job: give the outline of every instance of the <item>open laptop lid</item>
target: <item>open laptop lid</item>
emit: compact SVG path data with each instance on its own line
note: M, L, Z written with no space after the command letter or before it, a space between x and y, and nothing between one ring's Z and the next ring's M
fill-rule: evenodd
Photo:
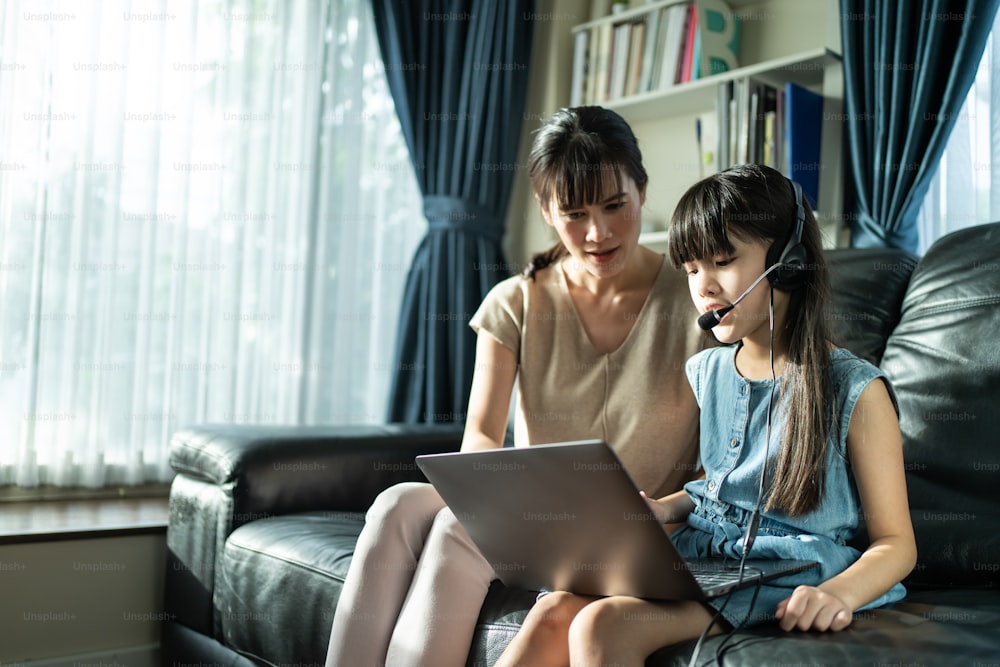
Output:
M657 522L613 451L603 441L583 441L518 448L419 456L416 461L506 585L529 589L569 590L582 594L604 595L623 594L653 598L698 599L703 595L661 526Z
M706 593L697 583L661 525L652 514L626 470L606 442L594 440L479 451L418 456L416 462L468 532L504 584L530 590L564 590L593 595L629 595L653 599L703 599L734 589L731 584ZM765 579L788 574L802 566L776 560L772 563L754 563L754 568L765 566Z

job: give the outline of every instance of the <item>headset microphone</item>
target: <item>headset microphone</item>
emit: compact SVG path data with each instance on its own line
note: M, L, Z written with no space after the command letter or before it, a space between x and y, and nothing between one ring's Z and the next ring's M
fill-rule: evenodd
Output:
M731 311L767 276L773 271L783 267L783 264L776 263L771 266L763 273L735 300L730 305L714 310L709 311L700 316L697 321L698 326L703 330L709 330L713 328Z
M707 331L715 327L725 315L735 308L736 302L719 309L709 311L700 316L697 321L698 326L703 330Z

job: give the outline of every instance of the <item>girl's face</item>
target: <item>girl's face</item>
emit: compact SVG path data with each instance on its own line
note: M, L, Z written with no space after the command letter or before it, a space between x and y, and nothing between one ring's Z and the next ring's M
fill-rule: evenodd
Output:
M735 252L725 256L708 257L684 263L683 268L687 273L691 297L700 314L730 305L764 272L767 252L770 244L760 241L745 242L737 238L730 237ZM766 278L711 330L719 342L726 344L741 340L757 342L767 347L769 335L769 284ZM775 304L775 331L780 331L789 295L777 289L774 294Z
M621 173L621 191L608 191L602 194L598 203L562 208L554 197L546 204L540 203L545 221L554 228L565 247L581 268L598 278L613 276L622 270L638 244L641 221L641 210L645 197L645 192L638 189L633 179Z

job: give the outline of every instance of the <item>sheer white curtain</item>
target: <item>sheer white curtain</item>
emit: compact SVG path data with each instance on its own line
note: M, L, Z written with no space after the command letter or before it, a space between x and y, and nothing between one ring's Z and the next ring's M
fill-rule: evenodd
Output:
M922 206L918 219L920 239L919 250L921 254L938 238L950 232L966 227L1000 220L1000 74L994 70L1000 66L1000 13L997 13L975 80L957 119L946 148Z
M0 484L97 486L167 480L167 440L178 426L199 422L288 423L376 422L383 420L397 315L408 263L424 229L419 194L385 82L367 0L4 1L0 10L0 455Z

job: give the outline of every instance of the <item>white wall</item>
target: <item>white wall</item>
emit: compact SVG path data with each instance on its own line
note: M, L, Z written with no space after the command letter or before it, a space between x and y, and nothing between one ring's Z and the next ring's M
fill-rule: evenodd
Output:
M166 556L165 533L144 535L0 545L0 665L19 664L55 657L78 656L71 664L81 667L89 665L137 665L137 655L147 655L159 642L159 627L163 617L163 584ZM109 660L114 655L132 655L130 659ZM121 649L144 649L131 653Z
M507 233L505 239L505 253L516 270L535 253L552 244L557 237L544 223L531 191L526 166L534 131L555 111L568 105L570 90L570 76L572 65L572 27L590 20L589 3L584 0L536 0L528 95L526 101L518 162L523 167L515 173L512 196L507 217Z

